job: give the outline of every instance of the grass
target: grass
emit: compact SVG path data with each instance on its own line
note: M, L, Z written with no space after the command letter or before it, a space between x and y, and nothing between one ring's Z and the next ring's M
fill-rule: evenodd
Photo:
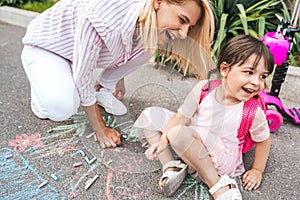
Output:
M42 2L33 1L35 2L29 2L25 4L20 6L19 8L30 11L38 12L40 13L44 11L49 8L55 4L55 2L50 0L46 0Z

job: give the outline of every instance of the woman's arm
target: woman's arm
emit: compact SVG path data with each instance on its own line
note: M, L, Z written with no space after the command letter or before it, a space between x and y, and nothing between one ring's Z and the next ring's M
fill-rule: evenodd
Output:
M115 130L111 128L107 128L103 120L101 115L97 104L96 103L90 106L83 106L83 108L88 118L93 129L100 144L102 148L109 147L113 146L114 147L117 145L121 144L120 137L120 133Z

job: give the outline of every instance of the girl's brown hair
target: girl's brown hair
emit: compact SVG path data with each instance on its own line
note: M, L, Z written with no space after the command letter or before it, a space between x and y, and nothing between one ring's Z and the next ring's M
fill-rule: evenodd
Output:
M220 71L220 66L222 62L225 62L230 66L237 64L242 64L251 56L256 54L256 58L253 64L254 69L258 64L262 57L263 58L265 59L265 66L269 73L270 75L273 71L274 67L274 61L273 56L270 51L268 47L259 39L256 38L249 35L246 35L242 34L244 35L239 35L229 40L221 49L220 54L218 58L217 65L217 66Z

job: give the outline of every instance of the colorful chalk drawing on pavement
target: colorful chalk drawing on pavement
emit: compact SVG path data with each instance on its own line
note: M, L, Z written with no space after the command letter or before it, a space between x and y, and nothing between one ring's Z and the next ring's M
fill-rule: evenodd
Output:
M96 141L87 143L82 141L87 139L84 135L87 129L88 121L84 113L78 113L71 118L73 120L71 124L63 125L53 128L46 133L41 134L37 133L30 135L24 134L15 136L17 137L8 143L14 150L7 148L0 149L0 193L1 199L22 199L24 196L27 199L59 199L82 198L84 194L82 190L83 186L90 177L94 177L97 174L102 174L100 180L96 181L93 189L98 189L97 199L106 199L110 200L117 199L144 199L153 194L153 188L148 188L147 182L154 181L151 175L146 177L150 180L140 183L140 177L148 173L155 173L159 177L160 163L147 160L143 153L139 152L131 152L131 142L135 143L138 139L132 131L132 120L118 125L121 133L126 136L127 145L113 149L101 149ZM174 197L176 199L211 199L206 187L203 183L191 178L186 178L181 187ZM51 168L60 179L58 185L45 174L37 173L44 167ZM81 150L98 158L92 165L85 163L83 158L80 154ZM34 163L30 164L24 157L30 157L31 162L39 162L42 160L51 160L36 171ZM75 170L71 163L75 160L81 160L85 166ZM46 180L50 182L41 189L37 186ZM61 160L60 157L64 157L63 161L56 163L52 159ZM14 155L11 159L5 157L10 154Z
M41 200L64 199L64 195L56 189L49 184L48 184L41 188L38 188L38 185L45 181L30 165L20 154L8 148L0 148L0 189L1 199L5 200L8 199L15 199L13 200L22 199L37 199ZM13 155L10 159L5 157L9 155Z

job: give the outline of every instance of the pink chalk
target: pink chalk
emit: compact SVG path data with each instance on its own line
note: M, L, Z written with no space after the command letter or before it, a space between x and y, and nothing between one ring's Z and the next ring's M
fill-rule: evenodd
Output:
M13 156L13 154L10 154L6 156L6 159L12 158Z
M85 189L86 190L94 183L99 176L100 175L97 175L95 176L91 179L90 179L86 182Z
M38 188L41 188L47 184L48 184L48 181L45 181L39 185Z
M93 138L94 136L94 141L98 141L96 135L94 133L94 135Z
M81 162L73 164L73 167L77 167L82 166L82 164L84 163Z

